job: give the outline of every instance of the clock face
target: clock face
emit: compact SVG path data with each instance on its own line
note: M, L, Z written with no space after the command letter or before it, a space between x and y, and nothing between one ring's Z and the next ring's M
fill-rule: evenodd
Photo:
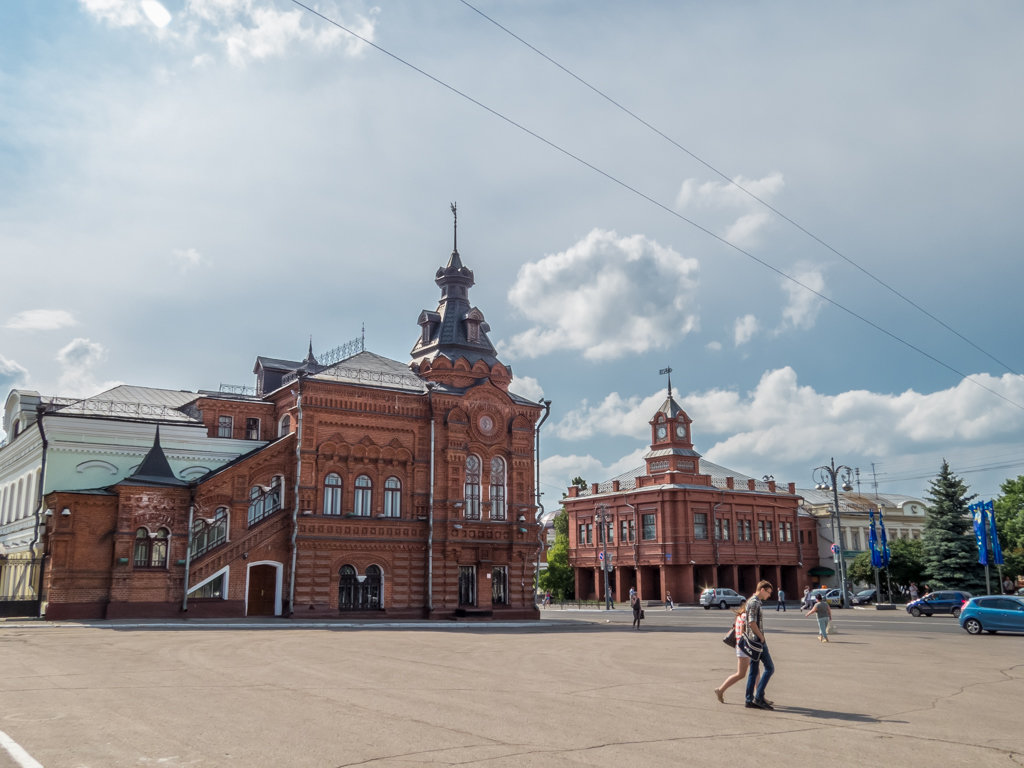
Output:
M486 434L490 434L494 431L495 425L492 417L486 414L479 416L478 425L481 431Z
M676 428L676 432L677 436L681 438L685 437L686 433L686 429L684 424L677 424Z
M659 425L656 432L659 439L665 439L667 432L665 425Z

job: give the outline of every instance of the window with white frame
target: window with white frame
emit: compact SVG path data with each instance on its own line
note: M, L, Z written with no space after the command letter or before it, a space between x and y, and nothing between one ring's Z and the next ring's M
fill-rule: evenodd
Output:
M229 511L227 507L218 507L212 518L206 519L199 517L193 521L191 536L191 558L196 559L210 550L226 542L229 528Z
M481 515L480 511L481 481L481 460L474 454L469 454L466 459L464 492L465 506L464 517L468 519L479 520Z
M362 517L367 517L371 516L372 510L372 482L370 477L366 475L360 475L355 479L354 494L354 502L353 511L354 515Z
M251 526L267 517L282 508L283 504L282 492L283 488L283 480L280 476L276 476L271 479L270 485L266 487L260 486L253 486L250 491L250 500L248 510L248 525Z
M277 434L279 438L290 433L291 427L291 420L289 415L285 414L280 419L278 423L278 430Z
M401 517L401 482L398 477L392 476L385 481L384 490L384 517L396 518Z
M706 540L708 537L707 513L694 513L694 538L698 540Z
M329 473L324 480L324 490L323 513L325 515L337 516L342 514L342 495L343 491L342 478L336 473Z
M233 433L233 420L231 416L225 416L223 415L218 417L218 427L217 436L223 438L231 438Z
M494 457L491 462L490 471L490 518L494 520L507 520L506 499L506 464L502 457Z
M246 418L245 427L245 439L250 440L260 440L260 422L259 418L250 418Z
M159 529L155 534L151 534L145 527L138 529L135 542L133 563L135 568L159 568L166 567L168 554L169 530L165 528Z
M642 531L642 536L644 540L654 540L657 538L656 515L652 513L645 513L642 517L643 530Z

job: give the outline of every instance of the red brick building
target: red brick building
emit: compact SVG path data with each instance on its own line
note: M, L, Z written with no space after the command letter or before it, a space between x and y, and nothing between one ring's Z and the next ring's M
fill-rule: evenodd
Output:
M444 618L467 615L534 619L534 570L539 550L535 480L536 428L545 407L509 392L512 372L497 359L483 314L468 301L474 277L455 251L435 276L442 295L436 310L420 313L420 331L407 365L364 350L329 366L317 362L311 351L304 361L257 358L255 395L201 393L184 409L207 426L209 438L243 435L259 445L227 465L189 482L174 476L156 432L150 454L132 474L112 486L85 491L53 491L46 496L43 596L48 618L198 615L203 616L292 615L300 617L379 614L391 616Z
M604 483L595 483L585 489L570 487L563 503L569 518L569 561L575 571L576 596L581 599L601 599L604 593L603 559L607 551L610 587L615 601L627 601L630 587L637 590L642 600L662 602L670 592L675 603L695 603L705 587L725 587L750 596L758 580L766 578L795 598L812 580L807 572L818 563L814 517L797 511L800 500L792 483L780 491L772 479L757 481L704 460L692 447L691 420L673 398L670 385L667 399L651 419L651 444L643 466Z

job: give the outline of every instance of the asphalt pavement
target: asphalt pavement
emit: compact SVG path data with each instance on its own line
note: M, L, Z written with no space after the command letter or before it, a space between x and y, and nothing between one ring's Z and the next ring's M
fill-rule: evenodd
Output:
M648 608L640 632L631 629L631 612L552 608L537 622L449 622L210 620L131 622L0 622L0 732L44 768L117 768L121 766L617 766L733 765L747 761L759 766L1024 766L1017 714L1024 699L1024 635L967 636L951 617L913 618L901 611L836 610L837 634L828 646L816 641L815 622L796 611L766 613L766 631L777 669L767 693L777 708L771 712L743 708L742 683L728 690L722 705L712 691L736 667L735 653L719 641L731 621L731 611ZM17 761L0 747L0 768L32 765Z

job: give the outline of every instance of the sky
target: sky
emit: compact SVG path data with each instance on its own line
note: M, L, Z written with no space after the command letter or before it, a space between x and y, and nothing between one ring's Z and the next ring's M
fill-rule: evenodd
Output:
M764 3L459 0L296 3L284 0L54 0L0 5L0 391L21 387L59 396L92 396L117 383L192 390L251 383L256 355L300 359L364 335L368 350L407 362L421 310L436 308L440 293L432 279L454 245L451 202L458 205L458 251L476 278L470 299L484 314L500 359L514 370L513 392L553 402L541 435L544 506L555 505L574 476L596 483L638 466L651 440L649 422L667 394L663 369L671 366L673 394L691 418L695 450L738 473L813 488L815 468L831 462L858 470L861 491L923 496L944 459L982 499L998 496L1001 481L1024 474L1024 387L1020 178L1024 177L1023 6L1019 2Z

